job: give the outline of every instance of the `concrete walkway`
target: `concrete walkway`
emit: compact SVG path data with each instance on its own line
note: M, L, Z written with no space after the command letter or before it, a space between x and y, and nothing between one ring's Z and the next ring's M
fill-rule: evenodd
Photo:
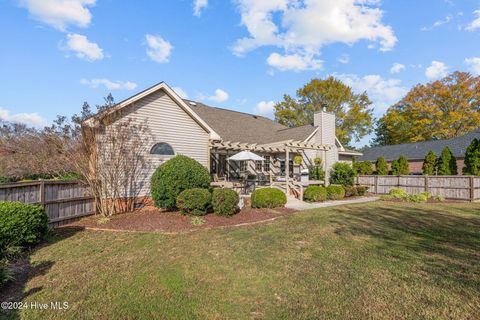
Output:
M304 210L317 208L321 208L335 206L353 204L358 203L362 203L371 202L379 200L379 197L371 196L373 197L366 197L347 200L341 200L331 201L312 203L302 201L292 196L287 196L287 203L284 207L299 210Z

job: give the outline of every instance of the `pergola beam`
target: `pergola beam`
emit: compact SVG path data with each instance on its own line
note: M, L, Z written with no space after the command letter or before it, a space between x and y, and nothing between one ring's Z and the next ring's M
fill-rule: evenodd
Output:
M331 146L312 143L301 141L297 141L289 140L282 142L269 144L265 144L261 145L236 142L224 141L216 141L210 143L210 147L214 149L225 150L234 150L236 151L249 150L253 152L270 152L281 153L286 152L287 148L291 152L298 152L302 150L308 149L313 150L330 150Z

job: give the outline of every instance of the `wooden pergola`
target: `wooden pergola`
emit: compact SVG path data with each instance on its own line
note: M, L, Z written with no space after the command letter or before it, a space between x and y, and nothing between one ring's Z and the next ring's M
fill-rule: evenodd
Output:
M304 150L315 150L324 151L324 166L326 171L327 161L326 154L333 146L307 142L303 141L286 140L286 141L277 142L265 144L253 144L236 142L226 141L210 141L210 149L232 151L242 151L247 150L252 152L269 153L285 153L286 160L285 163L285 170L287 174L285 175L286 183L286 190L288 195L289 189L289 160L290 152L299 153Z

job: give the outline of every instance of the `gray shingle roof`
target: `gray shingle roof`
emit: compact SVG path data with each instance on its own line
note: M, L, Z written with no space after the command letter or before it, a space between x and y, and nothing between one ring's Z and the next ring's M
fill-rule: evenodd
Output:
M364 151L362 156L357 159L361 161L367 160L375 162L378 157L383 156L388 161L393 161L403 154L408 160L423 160L427 152L430 150L434 151L438 156L446 145L448 146L456 158L463 158L465 154L466 149L474 138L480 139L480 128L464 135L458 137L447 139L404 144L376 147L369 148Z
M303 141L317 128L312 125L308 125L292 128L286 127L272 120L265 117L231 110L218 108L209 106L202 103L189 100L185 100L190 106L195 113L196 113L225 141L262 144L293 139Z

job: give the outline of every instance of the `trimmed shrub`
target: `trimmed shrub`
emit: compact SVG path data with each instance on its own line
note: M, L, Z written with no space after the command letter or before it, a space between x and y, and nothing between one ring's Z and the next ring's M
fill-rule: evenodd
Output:
M379 175L388 175L388 165L384 157L382 156L376 159L376 174Z
M212 205L214 213L218 215L225 216L231 216L238 212L239 195L234 190L228 189L214 189L212 196Z
M364 161L360 163L360 172L358 172L362 175L371 175L373 172L372 163L369 161Z
M344 186L345 192L345 197L353 197L358 196L357 186Z
M352 166L347 163L342 162L338 162L333 165L331 173L330 183L333 184L347 186L352 186L354 183L355 173L352 167Z
M457 170L456 159L453 155L447 145L442 151L440 157L438 158L437 169L438 175L457 175Z
M409 166L408 161L404 155L400 155L399 159L393 161L392 164L392 175L408 175L409 173Z
M466 150L464 162L463 173L465 175L471 175L480 176L480 140L479 140L475 138L467 148Z
M313 186L309 186L305 189L304 196L304 200L310 202L321 202L326 200L327 198L327 191L325 187L312 185Z
M251 200L253 208L271 208L282 207L286 204L287 200L285 193L278 189L274 188L262 188L256 190L252 193Z
M191 214L197 216L201 216L206 214L211 205L212 196L208 189L196 188L184 190L177 198L176 203L177 208L184 214Z
M344 198L345 196L345 190L343 186L339 185L328 185L330 186L326 187L327 197L329 200L340 200Z
M354 188L356 188L358 196L364 196L367 192L369 187L367 186L357 186Z
M417 202L415 203L423 202L427 202L428 200L431 196L428 192L423 192L418 194L412 195L408 195L410 196L406 197L406 200L410 202Z
M0 204L0 251L2 255L7 252L7 248L17 246L31 246L41 241L48 231L48 218L43 208L38 205L31 205L18 202L2 202Z
M208 170L198 162L195 160L186 156L179 155L172 158L159 166L154 173L151 179L151 192L155 207L158 207L171 210L176 208L176 200L179 194L185 190L195 188L203 188L205 189L210 187L211 179Z
M423 163L422 170L423 174L426 175L435 175L436 171L436 167L437 159L436 155L431 149L426 155Z
M408 195L405 190L398 188L393 188L389 190L389 195L396 199L403 199L407 197Z

